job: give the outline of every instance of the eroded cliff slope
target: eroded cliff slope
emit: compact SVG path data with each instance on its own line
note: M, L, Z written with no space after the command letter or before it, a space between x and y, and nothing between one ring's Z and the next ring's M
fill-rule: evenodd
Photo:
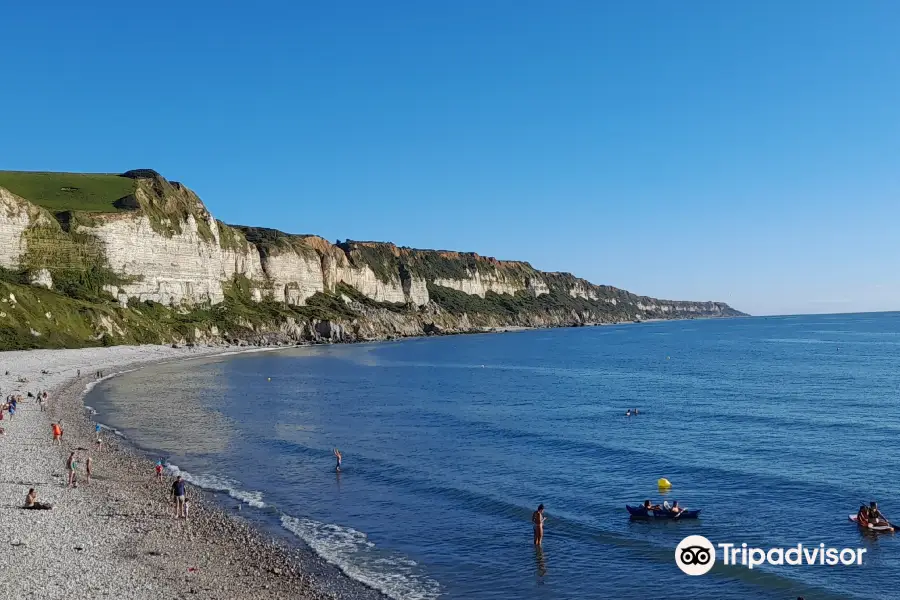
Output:
M0 345L5 348L147 342L214 341L280 343L322 339L348 341L439 333L476 331L512 326L566 326L652 319L737 316L741 314L723 303L657 300L589 282L567 273L542 273L526 262L501 261L471 253L408 249L388 243L351 241L335 244L314 235L293 235L270 229L227 225L215 219L194 192L147 169L118 175L0 172Z

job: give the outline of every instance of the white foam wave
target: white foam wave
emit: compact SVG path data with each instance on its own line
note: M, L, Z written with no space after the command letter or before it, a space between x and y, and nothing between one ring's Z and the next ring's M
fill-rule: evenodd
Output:
M227 493L232 498L256 508L266 508L262 492L245 490L241 488L239 483L228 478L215 475L206 474L196 475L180 469L177 465L166 464L165 471L174 476L182 475L183 479L196 486L207 490Z
M140 367L136 368L123 370L112 373L99 378L86 384L84 390L84 394L86 395L98 384L102 382L120 375L138 370Z
M431 600L440 597L440 585L420 571L416 562L402 556L380 550L367 537L365 533L346 527L323 523L309 519L281 515L281 525L296 535L327 561L336 566L348 576L369 586L396 600Z

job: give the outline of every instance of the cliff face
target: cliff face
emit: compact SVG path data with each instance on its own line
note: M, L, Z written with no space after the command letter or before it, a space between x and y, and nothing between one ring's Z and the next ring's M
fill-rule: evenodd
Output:
M333 244L317 236L291 235L269 229L225 225L214 218L192 190L145 170L110 177L127 177L130 193L101 210L55 209L45 194L27 199L0 186L0 258L5 286L51 287L45 302L87 302L97 314L72 318L73 333L55 345L83 343L251 338L284 341L307 339L351 340L477 330L509 326L562 326L650 319L736 316L741 314L723 303L669 301L637 296L617 288L596 285L566 273L544 273L523 262L501 261L476 254L401 248L389 243L352 242ZM53 338L59 332L42 333L28 316L3 325L30 329L33 345L54 345L39 338Z

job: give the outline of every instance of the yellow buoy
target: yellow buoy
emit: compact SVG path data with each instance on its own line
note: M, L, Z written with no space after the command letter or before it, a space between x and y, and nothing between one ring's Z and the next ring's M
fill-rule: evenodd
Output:
M668 479L664 478L660 478L657 483L659 488L668 488L672 487L672 485Z

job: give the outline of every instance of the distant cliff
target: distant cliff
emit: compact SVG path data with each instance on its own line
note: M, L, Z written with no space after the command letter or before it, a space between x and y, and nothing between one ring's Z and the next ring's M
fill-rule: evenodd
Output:
M314 235L293 235L270 229L227 225L215 219L193 191L148 169L118 175L0 172L0 348L53 347L103 344L180 342L287 343L308 340L356 341L428 334L481 331L512 326L551 327L660 319L738 316L742 314L723 303L657 300L581 279L570 274L540 272L526 262L502 261L469 253L408 249L388 243L350 241L334 244Z

